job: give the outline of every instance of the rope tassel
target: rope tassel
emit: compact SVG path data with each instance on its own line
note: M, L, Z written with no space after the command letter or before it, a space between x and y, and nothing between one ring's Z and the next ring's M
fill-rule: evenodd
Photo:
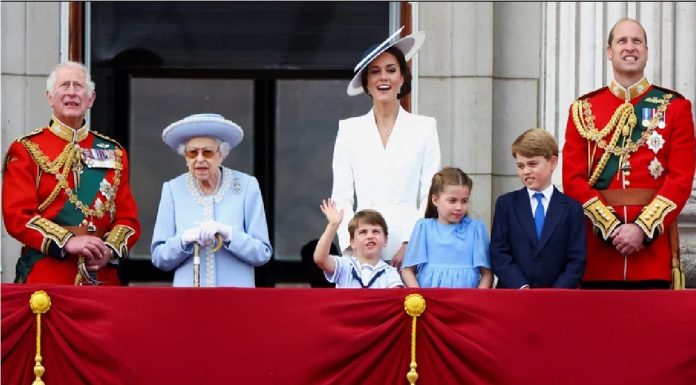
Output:
M33 293L29 301L32 312L36 314L37 335L36 336L36 350L34 372L36 377L32 385L46 385L41 378L45 372L45 369L42 364L41 347L41 315L46 313L51 308L51 299L45 291L40 290Z
M404 309L407 314L412 317L411 338L411 356L410 369L406 376L410 385L415 385L418 378L416 358L416 331L417 317L422 315L426 308L426 303L424 297L419 294L410 294L405 298L404 305Z

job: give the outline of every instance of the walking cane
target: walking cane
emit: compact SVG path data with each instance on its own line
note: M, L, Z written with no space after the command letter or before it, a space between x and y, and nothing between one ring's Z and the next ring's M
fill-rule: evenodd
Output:
M200 287L200 245L198 242L194 242L193 272L194 277L193 278L193 287ZM216 237L217 242L214 249L213 248L212 253L215 253L221 249L223 245L222 236L218 233Z

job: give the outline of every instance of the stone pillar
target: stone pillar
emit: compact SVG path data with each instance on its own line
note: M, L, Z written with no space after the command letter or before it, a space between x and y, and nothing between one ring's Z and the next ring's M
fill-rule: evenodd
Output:
M1 2L2 24L2 122L1 138L3 159L9 145L12 141L36 128L47 124L51 111L45 99L45 81L52 68L59 62L60 32L60 3L14 2ZM15 266L20 250L20 244L8 235L3 224L2 229L0 252L2 271L2 282L12 282L15 275ZM0 175L0 183L11 183L11 181L3 181Z
M470 206L471 216L484 220L490 227L492 193L491 188L492 172L493 76L493 3L464 3L420 2L417 29L427 32L426 41L419 54L419 86L417 95L420 114L432 116L437 119L443 166L449 165L458 167L471 176L474 182Z
M522 184L517 175L517 170L511 152L511 145L520 134L530 128L541 127L553 132L554 127L540 125L539 114L539 98L541 62L540 57L541 50L542 10L541 3L495 2L494 9L493 96L492 101L493 118L492 133L493 174L492 205L498 196L511 191L520 189Z

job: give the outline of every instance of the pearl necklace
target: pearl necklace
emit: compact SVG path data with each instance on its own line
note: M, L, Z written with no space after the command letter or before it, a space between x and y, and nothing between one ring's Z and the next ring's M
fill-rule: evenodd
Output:
M199 185L197 179L191 173L187 173L187 185L189 193L197 205L203 206L203 221L214 220L214 204L218 203L222 200L232 181L232 171L223 167L218 184L217 190L213 194L209 195L204 194ZM216 264L215 255L212 251L214 245L206 247L200 249L203 253L202 257L206 262L206 273L205 286L210 287L216 286Z

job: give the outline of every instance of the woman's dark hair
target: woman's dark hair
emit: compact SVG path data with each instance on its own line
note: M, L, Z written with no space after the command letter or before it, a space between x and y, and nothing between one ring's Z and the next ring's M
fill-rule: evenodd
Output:
M404 80L403 84L397 96L398 99L400 99L411 92L411 87L412 75L410 69L407 64L404 55L401 50L393 46L387 49L382 53L389 53L393 55L397 60L400 70ZM367 82L369 62L363 71L361 77L362 88L366 94L371 96L368 91L367 86Z

